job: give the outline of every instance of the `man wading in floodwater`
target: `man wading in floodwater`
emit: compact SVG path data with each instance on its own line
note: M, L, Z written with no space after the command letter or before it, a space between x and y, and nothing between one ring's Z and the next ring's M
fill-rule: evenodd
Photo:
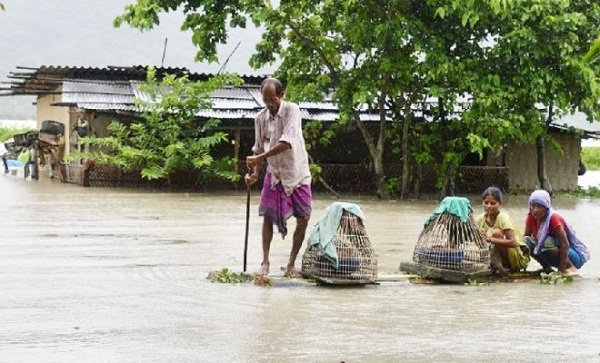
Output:
M301 115L298 105L283 100L284 90L282 83L274 78L266 78L261 85L261 93L266 107L255 118L255 142L252 150L255 155L246 157L247 166L253 172L245 174L245 181L248 186L256 183L260 167L265 159L268 165L262 189L259 215L263 217L262 238L263 258L260 269L255 272L256 275L268 275L270 266L269 254L273 235L273 224L277 224L278 230L284 239L287 233L286 221L292 216L296 217L297 224L293 236L293 241L289 259L284 274L290 277L300 277L295 267L295 262L303 242L312 209L311 178L306 149L301 127Z

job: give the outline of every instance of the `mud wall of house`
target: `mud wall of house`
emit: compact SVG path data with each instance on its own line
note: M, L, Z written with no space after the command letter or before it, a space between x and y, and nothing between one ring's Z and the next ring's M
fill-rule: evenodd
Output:
M61 96L57 94L49 94L38 97L37 101L36 114L37 112L36 118L37 116L38 129L40 128L43 121L48 120L52 120L60 122L65 125L65 130L68 130L69 120L69 108L67 107L51 106L52 103L61 102ZM65 138L69 137L65 134ZM69 142L66 139L65 142Z
M562 149L562 154L553 148L550 142L546 142L545 147L545 156L547 172L552 188L556 190L569 190L577 187L578 170L581 150L581 146L580 139L574 135L561 133L552 135L560 145ZM509 187L512 189L531 189L538 188L540 184L537 175L537 153L535 145L511 144L506 147L506 165L509 169Z
M65 130L68 130L69 120L69 108L67 107L52 106L51 104L62 101L60 94L47 94L38 97L36 110L37 126L40 130L43 121L47 120L51 120L59 122L65 125ZM60 162L62 159L65 151L63 147L53 149L54 152L45 154L41 157L45 161L42 163L38 163L40 177L47 175L54 177L56 170L51 170L51 165L56 162ZM68 145L68 132L65 132L64 139L65 145ZM56 168L56 163L53 167Z

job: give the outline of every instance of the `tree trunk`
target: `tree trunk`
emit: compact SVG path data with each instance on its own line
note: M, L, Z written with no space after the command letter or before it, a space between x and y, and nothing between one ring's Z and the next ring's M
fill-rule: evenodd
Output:
M537 169L538 179L540 183L540 188L552 193L551 185L547 175L545 159L545 146L544 137L545 136L541 135L536 138L537 162Z
M358 112L355 112L354 117L356 123L366 143L373 166L374 177L374 181L376 185L376 194L379 198L386 199L388 196L383 169L383 158L382 158L384 147L383 141L385 129L384 125L380 127L380 134L376 144L362 121L360 120ZM385 122L379 121L384 124ZM382 128L384 132L381 132Z
M412 179L414 180L414 197L416 198L420 198L420 186L422 178L422 166L419 162L416 167L416 178Z
M403 162L402 167L402 174L401 187L400 198L404 199L408 197L408 189L410 170L410 163L409 142L410 124L412 120L411 101L407 101L405 105L404 114L404 119L402 135L402 158Z
M540 187L545 190L552 194L552 188L549 179L547 175L545 155L545 137L543 137L547 134L551 122L553 117L553 105L551 101L548 107L548 113L547 118L545 124L544 134L540 135L536 138L537 164L537 169L538 179L540 183Z
M381 156L375 159L373 164L374 168L375 179L376 185L376 194L379 199L385 199L389 198L389 194L387 188L384 171L383 170L383 161Z
M366 143L373 165L374 177L374 181L376 185L376 195L381 199L387 199L389 196L387 189L383 167L383 155L385 143L386 121L386 114L385 101L387 94L383 88L378 100L379 114L380 118L379 122L379 134L376 143L364 124L360 119L360 115L358 111L354 111L354 120Z
M457 166L449 165L444 170L443 168L444 176L443 182L440 194L441 199L447 196L455 196L455 178L457 170Z

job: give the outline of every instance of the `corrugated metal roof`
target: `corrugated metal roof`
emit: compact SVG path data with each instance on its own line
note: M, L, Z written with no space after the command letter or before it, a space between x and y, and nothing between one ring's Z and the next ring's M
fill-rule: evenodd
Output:
M600 121L594 121L590 122L585 114L581 112L576 112L570 115L565 115L560 118L556 117L553 120L551 124L552 126L563 129L573 128L584 131L589 136L600 137Z
M114 110L135 112L134 99L138 97L147 100L147 96L138 90L137 84L145 79L148 66L115 66L101 67L53 66L44 65L37 68L25 67L17 67L18 72L11 72L9 78L15 79L9 90L3 90L3 95L35 95L51 93L61 94L62 102L56 104L74 104L83 109L108 111ZM215 91L213 95L214 109L202 111L198 116L228 119L239 119L248 118L253 119L260 109L265 107L260 90L260 83L266 75L242 75L246 85L234 87L226 87ZM322 102L299 102L303 118L321 121L335 121L338 117L336 106L328 94ZM553 121L552 126L559 128L574 127L592 135L600 135L600 122L589 122L581 112L573 115L567 115ZM162 75L166 74L187 75L191 80L209 79L213 74L193 73L185 68L163 67L155 67L157 74ZM455 112L461 112L465 104L469 104L469 95L465 96L457 100ZM362 112L360 117L364 121L379 121L379 114ZM426 105L437 102L436 98L429 98L422 103ZM422 115L422 110L415 106L416 115Z
M258 112L265 107L260 90L260 86L247 86L227 87L216 90L213 94L213 110L200 112L199 116L206 117L230 119L245 118L254 118ZM328 97L329 102L300 102L301 114L303 119L307 119L321 121L334 121L338 119L337 108ZM135 95L142 100L149 101L149 95L140 90L138 82L132 82L132 88ZM360 113L362 121L375 121L379 120L379 114Z
M200 117L222 119L247 119L253 121L259 111L245 110L234 110L236 109L229 110L210 109L206 110L201 110L196 114Z
M252 87L248 88L250 95L259 105L259 107L263 108L267 106L265 104L263 101L262 96L259 85L258 87Z
M95 81L76 81L68 80L63 82L61 98L63 103L83 103L88 104L92 103L113 104L116 106L124 104L131 105L134 103L134 96L130 84Z
M337 112L323 112L311 110L304 111L309 115L305 116L303 114L303 118L318 121L336 121L339 117ZM379 114L360 113L360 117L362 121L379 121Z
M234 109L255 110L259 110L263 108L259 106L252 100L246 99L232 99L216 98L212 98L213 108L218 109Z
M302 108L311 109L332 110L336 110L337 112L337 107L331 102L301 102L300 104Z
M61 101L55 105L74 105L83 109L109 111L114 110L136 112L135 99L149 100L148 94L139 90L139 84L145 80L148 66L119 67L111 66L102 68L86 67L42 66L38 68L19 67L23 72L12 74L18 81L11 87L10 94L38 94L56 93L61 95ZM228 86L215 91L212 96L213 109L201 111L198 116L225 119L246 119L253 120L258 112L265 107L260 90L260 83L265 76L242 76L246 84L239 86ZM337 106L331 102L331 98L329 94L322 102L299 102L303 118L322 121L334 121L338 119ZM191 80L209 79L213 74L190 73L186 68L157 68L157 74L166 74L187 75ZM378 115L362 113L361 118L366 121L378 120Z
M111 81L100 81L96 80L92 81L70 80L64 80L62 84L62 89L63 93L68 92L95 93L102 93L117 94L133 96L130 82L119 83Z
M63 79L92 80L129 81L133 80L144 81L146 78L148 66L139 65L127 66L90 67L68 66L49 66L43 65L39 67L28 67L18 66L16 71L9 73L8 78L13 80L11 86L6 89L2 89L1 95L38 95L56 91ZM161 77L168 74L182 76L184 75L193 80L204 80L213 76L213 74L192 72L188 68L166 67L154 67L156 71L157 76ZM246 84L259 84L267 75L240 75Z
M250 92L251 87L245 87L242 86L238 87L225 87L217 90L211 95L216 98L237 99L252 99Z
M89 110L104 111L129 111L134 112L138 109L134 105L109 103L88 103L82 102L84 103L77 103L76 106L81 109Z

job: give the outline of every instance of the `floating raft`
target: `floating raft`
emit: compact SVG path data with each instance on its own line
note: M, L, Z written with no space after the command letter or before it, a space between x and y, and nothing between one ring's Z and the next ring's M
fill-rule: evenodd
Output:
M258 286L277 287L285 287L318 286L327 286L332 287L336 286L345 287L357 287L369 285L380 285L380 282L389 282L406 281L409 277L406 275L382 276L380 281L366 280L354 279L356 280L340 279L329 277L312 276L303 272L301 278L292 278L279 274L270 275L262 277L247 273L242 273L248 278L248 282Z
M414 275L418 275L423 278L440 280L457 283L465 283L471 280L486 280L492 277L491 270L487 269L479 271L467 271L453 270L427 266L422 264L409 262L402 262L400 265L400 271Z
M409 281L415 283L427 284L454 283L466 284L472 281L480 283L517 283L540 282L540 271L534 271L514 272L507 275L495 275L485 271L478 273L461 273L455 270L448 270L425 266L415 263L406 263L402 262L400 266L400 273L396 273L385 275L379 275L377 281L370 280L366 281L354 280L356 281L349 281L345 279L340 280L328 278L311 277L304 274L302 278L291 278L281 275L283 274L272 275L262 278L257 278L253 275L248 273L243 273L249 278L247 282L251 283L258 286L275 287L306 287L313 286L336 287L360 287L370 285L380 285L386 283L405 283ZM577 280L583 280L586 278L576 277ZM600 278L594 278L593 281L600 281Z
M455 270L450 270L432 267L410 262L402 262L400 265L400 271L410 275L413 277L417 277L432 281L458 283L467 283L470 281L474 281L486 283L504 283L540 281L540 271L530 271L512 272L506 275L498 275L492 274L490 270L474 272L463 272ZM576 278L581 279L581 277Z
M315 281L317 284L331 286L356 286L375 285L379 285L378 282L371 279L357 279L337 278L328 276L324 276L312 275L303 271L302 274L307 279Z

